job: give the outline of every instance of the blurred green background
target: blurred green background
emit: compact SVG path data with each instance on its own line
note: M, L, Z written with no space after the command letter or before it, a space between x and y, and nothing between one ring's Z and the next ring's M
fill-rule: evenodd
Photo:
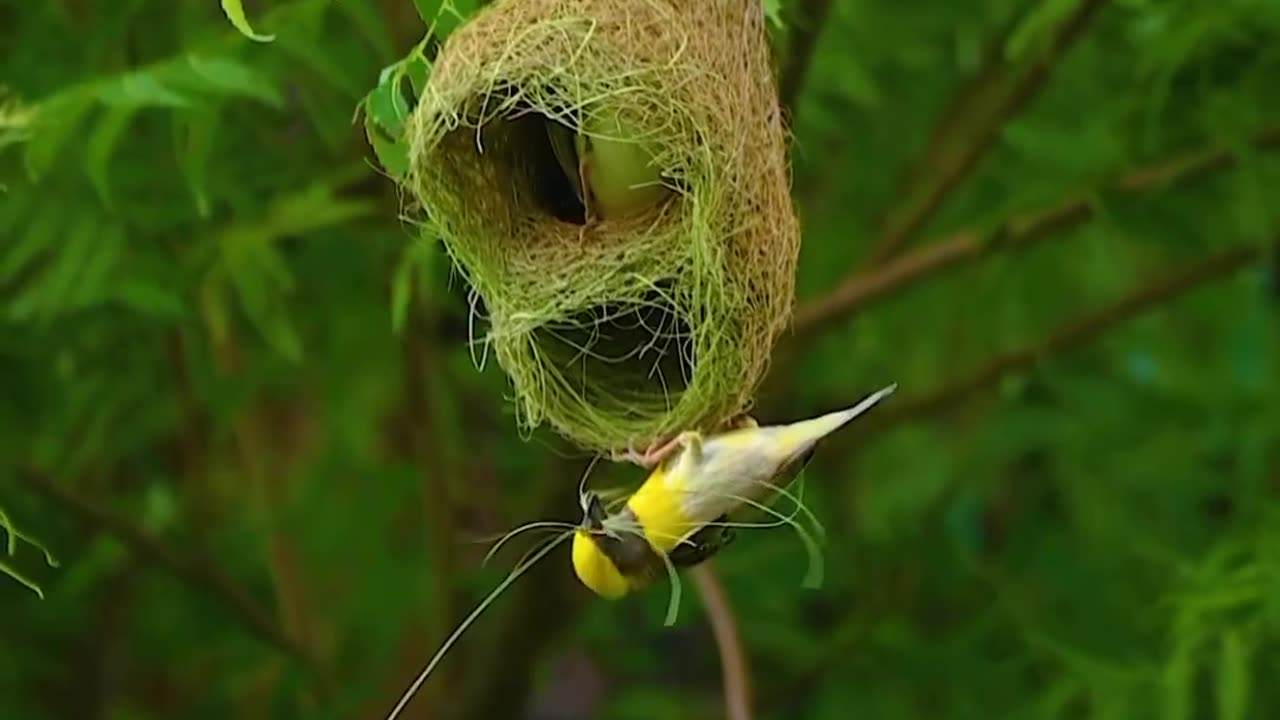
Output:
M711 564L729 598L750 667L756 718L1280 718L1280 346L1280 267L1273 255L1280 201L1280 5L1272 0L768 1L782 99L794 127L794 197L804 225L795 328L780 344L755 417L776 423L846 406L891 381L899 392L824 447L805 476L805 497L827 529L824 587L802 589L804 548L790 530L747 532ZM264 43L239 35L215 2L5 0L0 14L0 504L12 527L53 552L55 568L26 540L11 547L3 565L44 593L0 575L0 718L382 718L445 636L530 546L516 542L483 568L484 539L530 519L577 519L575 486L591 460L547 433L519 436L504 375L469 337L468 291L431 239L415 237L358 111L368 92L375 133L402 111L377 94L380 76L421 42L439 3L420 0L280 0L244 4ZM519 581L458 644L411 707L411 718L723 718L720 659L698 592L687 581L678 625L663 628L664 587L613 604L592 597L572 580L566 547ZM639 468L598 466L592 482L640 480Z

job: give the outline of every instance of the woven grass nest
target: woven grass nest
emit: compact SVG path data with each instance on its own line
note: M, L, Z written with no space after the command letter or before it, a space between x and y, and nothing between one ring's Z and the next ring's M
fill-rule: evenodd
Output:
M791 312L799 234L791 199L786 142L759 0L499 0L452 34L439 54L409 126L411 169L406 182L425 217L483 303L495 356L512 381L522 423L528 430L545 421L586 449L606 451L641 445L689 428L709 428L748 408L774 345ZM666 188L661 199L635 214L584 225L584 208L548 139L548 121L591 134L601 127L622 127L648 150Z

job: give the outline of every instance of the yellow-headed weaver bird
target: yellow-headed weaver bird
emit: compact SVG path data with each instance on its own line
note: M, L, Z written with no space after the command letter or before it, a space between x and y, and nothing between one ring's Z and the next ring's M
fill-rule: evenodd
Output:
M617 513L608 514L598 494L579 492L584 518L578 525L546 521L533 522L507 533L494 549L524 530L551 527L565 531L530 553L451 633L386 717L395 720L455 642L508 587L567 538L573 537L572 562L578 578L593 592L607 598L617 598L643 586L664 572L698 565L731 542L733 529L722 523L742 506L761 506L759 500L774 490L782 490L797 477L814 453L817 443L897 389L895 384L878 391L852 408L787 425L760 427L748 419L726 432L707 437L695 432L682 433L667 443L656 444L643 454L632 452L618 455L653 469L636 493L631 494ZM673 622L677 596L674 587L667 623Z
M770 493L786 487L804 469L820 441L896 390L895 384L878 391L851 408L789 424L761 427L749 420L734 429L708 437L689 431L643 454L627 453L637 463L653 467L651 474L616 514L606 514L598 496L587 494L583 500L586 518L573 537L572 562L576 575L585 586L604 598L618 598L642 587L667 571L695 566L722 549L733 539L732 529L724 524L729 516L745 506L760 506Z

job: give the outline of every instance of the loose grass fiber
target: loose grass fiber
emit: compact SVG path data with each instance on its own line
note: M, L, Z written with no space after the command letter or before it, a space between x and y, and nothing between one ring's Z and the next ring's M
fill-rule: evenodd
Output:
M463 275L482 299L491 326L486 339L513 384L523 426L530 429L545 420L583 448L606 451L641 445L686 429L708 429L747 408L792 307L799 232L791 201L785 137L759 0L499 0L451 35L437 58L409 126L411 169L406 183ZM578 130L595 118L615 118L651 150L671 194L644 212L583 227L583 211L545 136L548 118Z

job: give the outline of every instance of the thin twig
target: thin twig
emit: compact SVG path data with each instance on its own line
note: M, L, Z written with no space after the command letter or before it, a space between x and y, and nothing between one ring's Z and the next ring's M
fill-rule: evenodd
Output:
M512 585L496 604L476 622L494 628L486 631L475 626L454 649L467 645L468 662L461 666L455 657L447 657L438 668L448 666L472 668L472 672L455 672L451 686L431 682L423 687L404 708L405 718L422 713L427 706L448 711L449 717L464 720L517 717L524 711L534 678L533 673L538 658L560 632L574 623L590 594L564 571L563 555L556 551ZM540 489L531 516L544 519L578 520L563 517L567 509L577 508L577 484L565 479L580 477L584 467L579 463L555 457L534 480ZM396 657L413 656L413 663L397 663L394 696L399 696L439 646L420 644L423 633L416 631L406 637ZM391 704L384 696L366 708L356 716L373 720L384 718Z
M207 431L206 417L200 409L192 384L190 364L187 358L187 341L181 329L175 328L166 335L166 347L181 419L179 438L181 451L182 483L179 491L187 517L202 529L206 528L208 505L204 498L205 486Z
M1141 287L1111 304L1062 324L1040 342L994 354L972 371L944 384L933 392L889 404L881 413L870 417L859 433L841 436L846 444L863 442L876 433L922 416L938 414L960 404L975 394L996 385L1004 376L1032 367L1047 358L1088 342L1123 323L1210 282L1223 278L1259 259L1263 250L1258 244L1230 248L1193 264L1178 269ZM840 438L832 438L833 445L840 443Z
M823 295L802 305L795 313L793 324L794 337L788 348L818 334L836 322L874 303L908 289L924 279L965 262L980 259L996 251L1025 249L1057 232L1074 226L1093 217L1093 207L1087 195L1067 200L1053 207L1007 220L991 231L969 230L959 232L892 260L877 268L855 273ZM1115 189L1128 193L1136 193L1198 178L1235 165L1236 155L1230 148L1216 148L1189 154L1177 159L1153 164L1127 173L1115 183ZM1280 125L1262 131L1253 138L1253 146L1260 150L1280 148Z
M690 572L704 602L716 641L721 660L726 712L728 720L753 720L750 674L746 654L741 644L733 611L719 580L708 561L693 568Z
M963 183L1000 131L1044 86L1049 73L1066 52L1083 34L1107 0L1082 0L1075 10L1056 27L1046 47L1034 61L1006 70L1001 66L1006 33L999 34L986 52L987 62L975 81L966 85L960 96L942 116L919 162L913 165L881 230L871 257L871 265L879 265L898 253L935 215L948 195Z
M25 469L19 474L23 480L48 498L71 511L87 524L110 535L123 544L134 556L164 570L180 580L200 596L213 599L254 636L313 670L318 665L300 644L271 619L270 613L256 603L215 566L190 559L158 541L124 519L58 484L41 473Z
M508 591L516 596L504 600L505 609L495 621L498 627L470 667L484 669L470 674L463 693L451 690L452 697L461 697L458 720L481 720L517 717L522 713L533 685L535 664L544 651L561 632L576 622L590 595L565 569L566 547L535 567ZM578 520L574 517L565 518L566 509L578 508L577 485L572 479L581 477L584 467L581 462L557 458L548 464L546 476L538 478L544 488L535 506L535 517Z
M832 0L801 0L796 10L796 14L789 37L786 61L781 72L779 83L779 99L783 108L792 111L805 83L819 36L829 16L832 5Z
M300 712L311 713L330 695L331 687L326 681L321 654L315 645L317 624L322 616L316 614L294 538L273 522L266 532L265 560L276 593L277 610L284 633L301 647L304 655L315 660L320 670L319 682L297 690L297 702ZM291 474L278 464L281 459L277 435L273 443L273 432L280 432L286 426L268 417L266 402L258 401L237 410L230 423L234 451L253 500L271 517L277 517L288 493L286 484ZM212 331L214 364L225 379L241 375L244 361L243 350L235 334L228 333L221 337ZM301 410L288 420L291 425L307 415Z

